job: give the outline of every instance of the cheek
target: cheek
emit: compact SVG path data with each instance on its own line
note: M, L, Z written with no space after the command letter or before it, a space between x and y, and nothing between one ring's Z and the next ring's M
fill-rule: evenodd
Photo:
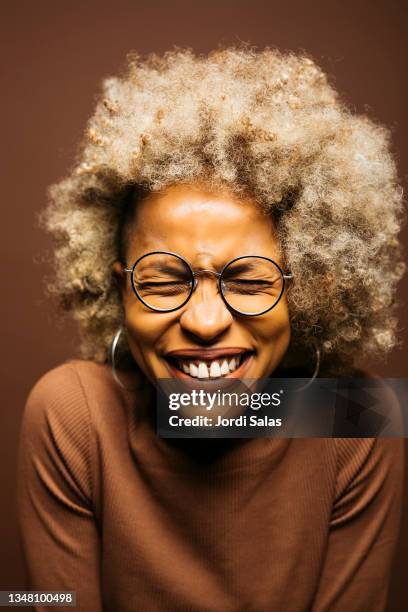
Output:
M272 353L277 351L283 355L289 345L291 334L289 313L286 301L282 299L276 307L264 316L258 319L254 318L253 325L254 334L258 337L259 347L263 350L268 351Z
M156 349L158 343L173 319L170 313L167 315L147 310L136 302L128 302L125 306L125 319L130 348L133 356L140 367L146 372L146 368L149 369L148 362Z

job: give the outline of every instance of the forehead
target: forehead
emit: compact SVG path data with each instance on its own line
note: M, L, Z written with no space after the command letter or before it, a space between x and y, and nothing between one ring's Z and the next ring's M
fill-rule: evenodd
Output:
M153 193L137 204L136 213L129 229L129 254L133 260L147 252L158 250L175 252L188 260L193 265L223 265L226 261L240 255L255 254L279 258L279 247L271 219L263 214L252 200L239 198L227 192L213 193L198 187L176 186L159 193Z

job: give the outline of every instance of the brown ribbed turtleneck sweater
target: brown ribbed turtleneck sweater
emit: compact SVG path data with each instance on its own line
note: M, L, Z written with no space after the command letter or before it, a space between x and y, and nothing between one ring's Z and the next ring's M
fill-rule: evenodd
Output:
M152 402L142 391L124 392L113 380L108 366L75 360L48 373L34 387L25 410L20 447L19 480L20 521L29 576L29 588L37 590L76 590L78 611L205 612L322 612L376 612L384 609L392 555L398 534L403 464L401 439L253 439L232 443L223 452L204 441L170 441L157 438L151 421Z

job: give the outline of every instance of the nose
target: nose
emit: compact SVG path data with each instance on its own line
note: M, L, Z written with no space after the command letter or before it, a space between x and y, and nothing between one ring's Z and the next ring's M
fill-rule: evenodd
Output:
M216 293L215 288L210 289L211 281L206 281L202 279L186 306L179 320L181 326L184 331L195 336L198 339L205 342L209 342L215 339L226 331L231 325L233 321L233 317L222 299L221 295Z

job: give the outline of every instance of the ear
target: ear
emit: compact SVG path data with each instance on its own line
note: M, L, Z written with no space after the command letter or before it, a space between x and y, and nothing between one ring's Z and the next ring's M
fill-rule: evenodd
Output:
M113 277L118 287L123 294L126 288L126 274L124 271L124 267L125 267L123 263L117 260L113 263L112 267L112 271Z

